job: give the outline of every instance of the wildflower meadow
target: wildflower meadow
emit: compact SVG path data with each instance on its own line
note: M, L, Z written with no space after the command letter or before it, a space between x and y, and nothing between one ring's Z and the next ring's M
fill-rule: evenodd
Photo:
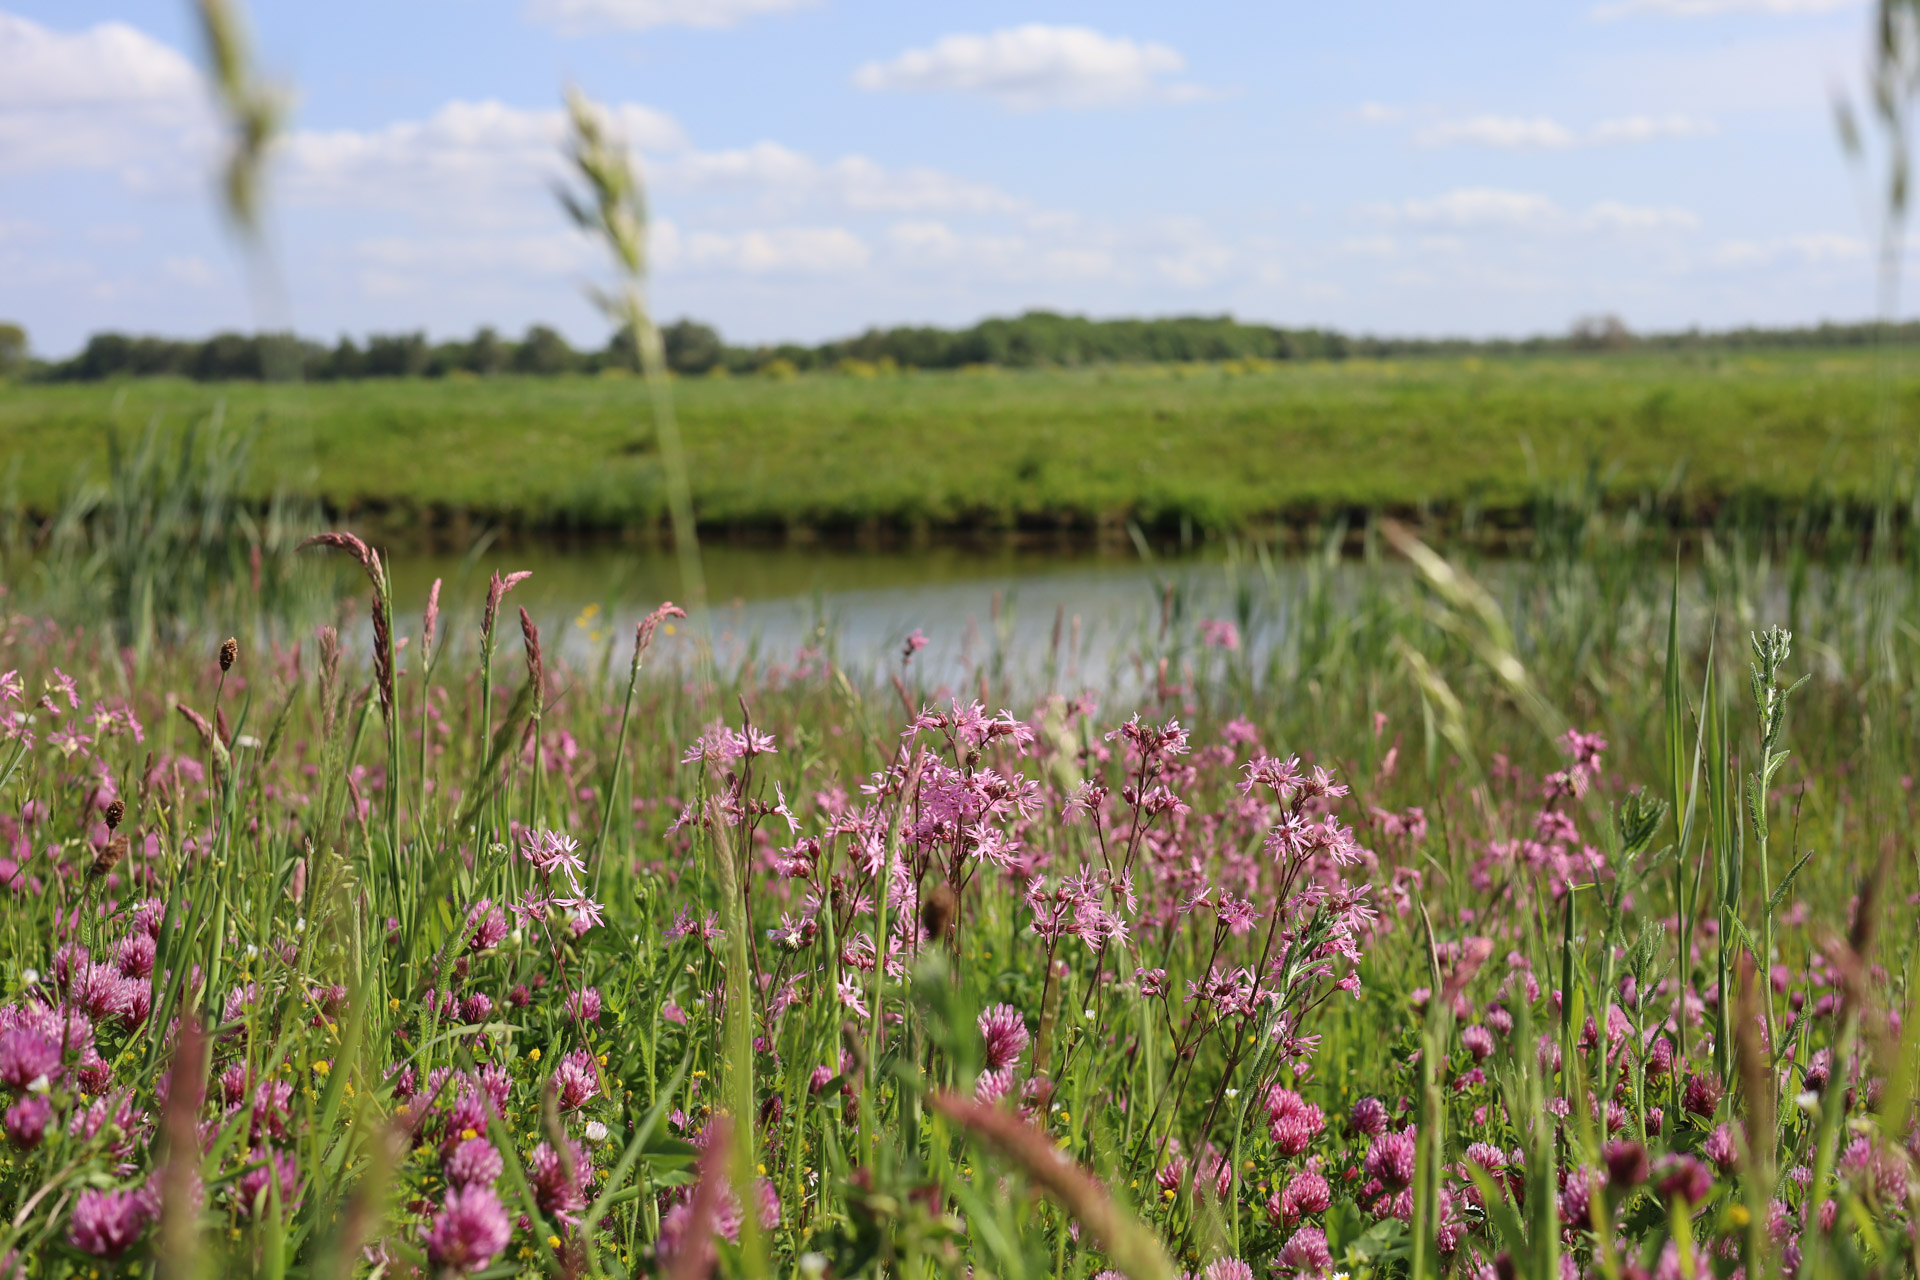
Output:
M1281 548L1232 520L1285 503L1167 502L1188 556L1126 526L1153 587L1095 660L1062 608L1047 643L1019 640L996 596L987 633L938 662L928 619L909 619L879 652L843 641L826 606L797 645L725 644L698 543L717 518L808 514L786 501L809 486L695 416L682 439L661 336L646 308L647 214L636 169L605 113L569 98L565 211L608 252L612 286L597 293L644 373L656 481L641 499L562 456L571 484L620 498L597 516L549 488L536 505L592 528L636 515L672 537L680 600L624 609L612 585L590 630L542 605L511 545L476 536L459 571L403 590L399 549L292 482L265 493L220 405L176 440L157 422L60 508L0 512L0 1277L962 1277L1160 1280L1861 1280L1914 1274L1920 1217L1917 744L1920 721L1920 491L1896 424L1902 385L1883 371L1874 428L1838 480L1731 422L1727 445L1806 485L1739 504L1675 500L1683 463L1652 400L1624 481L1596 460L1584 486L1533 480L1485 540L1470 487L1416 530L1372 514L1378 492L1337 428L1313 428L1335 485ZM266 158L287 99L252 70L232 5L195 6L227 131L226 214L259 265ZM345 468L386 481L463 465L470 448L393 432ZM1156 430L1128 485L1193 469L1226 484L1238 454ZM952 507L1030 515L988 449L959 441L982 485ZM700 474L782 480L782 505L727 508ZM846 500L827 512L937 518L942 503ZM884 460L852 438L833 466L872 482ZM547 447L517 443L500 473L538 479ZM1912 73L1877 98L1903 130ZM1105 492L1037 506L1098 518ZM911 441L918 484L940 455Z
M1589 539L1477 577L1395 528L1404 573L1382 563L1356 598L1317 575L1285 600L1250 574L1233 617L1195 617L1172 578L1109 687L996 678L994 660L935 683L917 631L880 661L821 647L756 662L720 662L699 617L665 602L590 653L565 650L515 598L516 571L400 600L382 554L344 531L274 553L333 584L312 627L260 608L262 586L236 585L216 606L248 621L222 644L195 625L135 647L126 631L36 614L26 586L6 597L0 764L0 1085L5 1275L935 1275L1700 1277L1900 1274L1913 1266L1914 1126L1913 579L1885 547L1792 579L1761 553L1710 538L1679 569L1595 542L1611 518L1593 513ZM1800 631L1742 620L1780 605Z

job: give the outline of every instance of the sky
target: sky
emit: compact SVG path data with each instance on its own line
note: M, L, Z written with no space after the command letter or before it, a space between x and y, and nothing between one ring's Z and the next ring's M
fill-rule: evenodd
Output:
M957 325L1037 307L1103 316L1201 313L1380 334L1480 336L1562 332L1580 315L1615 313L1637 331L1865 318L1876 309L1872 176L1842 154L1833 101L1863 83L1869 11L1859 0L1354 0L1346 4L1007 0L402 0L254 1L249 22L259 65L291 103L267 178L266 269L248 265L214 194L225 136L202 74L198 31L186 0L0 0L0 318L26 325L36 354L61 357L102 329L180 336L284 326L321 338L423 329L438 339L549 322L578 343L598 345L609 331L589 292L608 278L605 253L568 223L556 202L566 85L604 104L646 176L655 313L706 320L733 342L818 341L892 323Z

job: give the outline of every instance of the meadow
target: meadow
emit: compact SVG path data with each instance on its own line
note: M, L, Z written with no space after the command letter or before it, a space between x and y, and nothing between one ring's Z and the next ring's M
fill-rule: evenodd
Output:
M1228 611L1200 616L1174 576L1140 607L1138 704L1044 673L1016 684L998 633L962 681L929 682L916 635L889 656L843 653L829 632L795 652L717 664L701 621L665 606L582 661L560 654L556 620L518 611L513 559L484 552L485 583L396 593L390 561L345 532L306 545L225 502L224 483L111 496L100 526L45 539L53 571L15 576L0 606L0 1112L0 1272L36 1275L1103 1276L1660 1277L1912 1275L1917 1202L1914 759L1920 604L1910 512L1885 505L1867 538L1751 526L1707 533L1681 562L1663 535L1596 502L1560 508L1519 560L1448 558L1387 523L1370 524L1360 585L1336 574L1338 540L1286 577L1247 553ZM82 601L58 581L87 571L112 587Z
M703 527L762 535L1067 530L1230 532L1299 528L1336 514L1381 510L1523 525L1541 488L1592 472L1602 491L1624 501L1655 494L1682 520L1710 520L1734 504L1782 512L1815 497L1870 507L1915 463L1910 438L1887 425L1920 401L1920 382L1874 352L1798 350L1769 353L1553 355L1484 359L1217 364L1045 370L676 379L674 393L687 441L691 490ZM131 442L155 418L175 431L220 413L229 427L255 432L252 485L313 494L335 510L400 539L437 530L443 539L488 525L551 531L656 529L666 504L644 384L633 378L500 376L279 385L143 380L106 384L21 384L0 388L0 441L14 501L44 515L58 509L83 467L95 482L106 473L109 433Z

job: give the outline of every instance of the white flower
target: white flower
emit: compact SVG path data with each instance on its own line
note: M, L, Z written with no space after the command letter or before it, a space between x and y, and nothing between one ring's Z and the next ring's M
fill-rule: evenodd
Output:
M21 976L24 985L30 986L38 984L40 980L40 974L36 969L30 967L23 969Z
M589 1122L585 1127L585 1136L590 1142L597 1143L603 1142L608 1136L610 1132L607 1125L599 1121L595 1120Z
M50 1089L50 1082L47 1074L40 1074L26 1085L27 1092L35 1094L47 1094Z

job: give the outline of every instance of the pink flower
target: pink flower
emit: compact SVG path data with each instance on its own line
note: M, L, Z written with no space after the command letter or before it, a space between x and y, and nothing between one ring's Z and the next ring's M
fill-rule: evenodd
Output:
M1289 1222L1305 1215L1325 1212L1331 1204L1331 1189L1326 1179L1317 1169L1309 1168L1295 1176L1286 1187L1281 1200L1283 1216Z
M59 1073L61 1062L60 1046L39 1028L16 1027L0 1033L0 1082L17 1091L24 1091L38 1080L50 1080Z
M145 1188L105 1191L88 1189L81 1192L72 1214L67 1239L76 1249L97 1257L114 1258L125 1252L137 1239L157 1214L157 1198Z
M486 1138L477 1137L460 1142L446 1162L443 1173L449 1186L493 1185L502 1174L504 1167L502 1157Z
M1398 1191L1410 1185L1414 1174L1416 1149L1416 1136L1413 1127L1402 1131L1382 1133L1374 1139L1364 1161L1364 1170L1369 1177L1376 1178L1390 1191Z
M510 1238L511 1226L508 1216L492 1188L483 1184L450 1189L426 1236L428 1257L435 1266L449 1271L470 1273L484 1269L504 1250Z
M563 1161L560 1152L547 1143L541 1143L534 1151L528 1165L537 1203L543 1212L568 1221L585 1206L587 1188L592 1176L592 1168L586 1152L577 1143L567 1140L567 1160Z
M52 1114L51 1104L45 1096L31 1095L17 1101L5 1111L4 1126L8 1138L23 1149L31 1149L37 1146L43 1137Z
M585 1050L576 1050L566 1056L555 1070L553 1081L562 1109L573 1110L584 1105L598 1094L595 1066L591 1054Z
M1484 1061L1493 1054L1495 1046L1492 1034L1485 1026L1475 1024L1463 1028L1461 1032L1462 1043L1476 1061Z
M1332 1259L1324 1232L1319 1227L1303 1226L1293 1234L1282 1248L1277 1261L1283 1269L1299 1274L1323 1274L1332 1266Z
M1203 1273L1204 1280L1253 1280L1253 1272L1248 1263L1234 1258L1220 1258L1208 1264Z
M1199 624L1203 645L1235 652L1240 646L1240 636L1236 625L1232 621L1204 619Z
M1350 1110L1349 1127L1357 1134L1369 1137L1375 1137L1385 1132L1389 1119L1386 1105L1375 1097L1362 1097L1355 1102Z
M546 830L523 835L521 851L523 857L545 876L551 877L556 870L562 872L577 895L579 891L579 876L585 873L584 863L577 853L578 843L564 833Z
M569 1016L585 1021L597 1023L602 1013L602 998L597 988L587 987L567 997L567 1012Z
M238 1204L242 1215L251 1217L265 1209L271 1186L277 1186L283 1212L290 1213L300 1197L301 1179L297 1158L290 1152L263 1146L254 1148L248 1158L248 1163L259 1167L249 1169L237 1179Z
M1700 1147L1700 1154L1717 1166L1722 1174L1733 1174L1741 1161L1731 1124L1722 1124L1711 1132Z
M468 948L477 953L484 952L498 945L507 936L508 928L504 913L487 899L480 899L468 915Z
M1020 1012L1012 1005L1001 1004L990 1007L978 1017L978 1025L985 1042L986 1069L990 1072L998 1072L1013 1066L1030 1042L1030 1036Z
M1673 1155L1663 1160L1657 1172L1660 1179L1656 1188L1663 1197L1682 1200L1692 1205L1697 1205L1703 1202L1712 1189L1713 1183L1712 1173L1705 1164L1691 1156Z
M1710 1118L1717 1109L1721 1094L1720 1085L1709 1077L1698 1073L1691 1073L1687 1078L1682 1091L1682 1109L1692 1115L1703 1118Z
M976 1079L974 1094L977 1100L984 1103L993 1103L1006 1096L1013 1089L1013 1074L1011 1068L983 1071Z
M1269 1132L1281 1156L1301 1155L1324 1128L1324 1115L1319 1107L1306 1101L1296 1093L1276 1085L1269 1090L1265 1104L1269 1122Z

